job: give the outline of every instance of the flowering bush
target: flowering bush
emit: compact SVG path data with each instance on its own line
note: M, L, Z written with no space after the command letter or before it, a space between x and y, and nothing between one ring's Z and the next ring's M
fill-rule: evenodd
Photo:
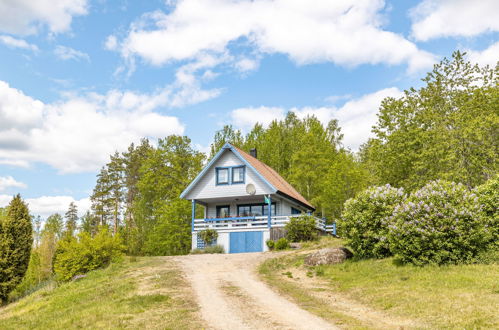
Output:
M394 209L404 198L404 194L403 189L399 189L386 185L387 186L372 187L360 193L354 198L346 201L344 209L339 225L343 235L347 238L347 243L353 250L358 257L363 258L371 257L382 258L391 255L387 239L388 227L387 218L392 215Z
M475 191L478 198L478 202L480 210L480 215L482 216L484 225L491 229L491 241L497 250L499 247L499 174L496 177L489 180L481 186L477 187Z
M484 250L488 241L490 241L490 232L478 215L477 196L468 190L464 185L438 180L429 183L422 188L412 193L405 202L396 207L390 221L388 237L391 251L395 254L396 258L405 263L412 263L417 265L432 264L465 263L472 262L480 252Z

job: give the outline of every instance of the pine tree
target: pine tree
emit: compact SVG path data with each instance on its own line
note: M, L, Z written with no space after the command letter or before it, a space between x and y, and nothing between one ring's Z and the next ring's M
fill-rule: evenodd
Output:
M91 207L95 215L98 217L100 226L108 226L110 221L112 217L113 201L111 195L111 190L110 179L107 168L103 167L97 177L97 182L95 187L91 196L92 205Z
M18 194L13 198L8 207L7 216L0 218L0 303L6 303L9 294L22 280L28 267L33 241L33 233L31 217L27 206Z
M75 203L71 202L69 206L68 210L65 215L66 223L65 230L66 236L70 237L74 237L77 228L78 214L77 207Z

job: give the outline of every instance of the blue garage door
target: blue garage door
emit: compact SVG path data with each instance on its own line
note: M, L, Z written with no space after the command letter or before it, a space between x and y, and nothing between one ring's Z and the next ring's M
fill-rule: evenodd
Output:
M234 232L230 233L230 248L229 253L257 252L263 252L263 232L259 231L255 231L253 232Z

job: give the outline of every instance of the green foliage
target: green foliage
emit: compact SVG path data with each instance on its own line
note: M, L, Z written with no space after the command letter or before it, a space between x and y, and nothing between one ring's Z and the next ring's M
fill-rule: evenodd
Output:
M486 67L481 68L464 60L464 54L456 51L451 60L445 59L434 67L423 80L425 84L421 89L408 89L400 99L388 98L383 101L378 116L378 121L373 130L375 138L370 140L362 149L361 154L364 164L375 176L380 183L387 183L404 188L410 191L421 187L431 180L442 179L463 183L469 187L477 186L498 172L499 156L499 113L498 109L499 89L499 66L494 68Z
M191 251L191 254L221 254L225 253L224 247L221 245L210 245L212 246L208 246L203 249L195 249Z
M341 232L347 239L347 243L353 250L357 257L362 258L371 258L369 257L382 258L391 255L387 239L388 227L387 217L391 216L395 207L404 199L404 194L403 189L398 189L388 185L384 186L371 187L358 194L356 197L347 201L340 221L338 225Z
M215 133L214 140L210 147L210 154L209 159L213 158L218 151L227 143L230 143L238 147L241 147L244 139L240 130L235 130L232 125L225 125L223 128Z
M278 250L284 250L288 248L289 247L289 243L287 239L285 238L281 238L275 242L275 249Z
M477 196L468 190L464 185L438 180L429 183L422 188L412 193L405 201L396 207L390 221L388 238L391 250L395 255L397 259L404 263L412 263L416 265L435 264L446 264L469 263L474 261L479 253L487 248L487 244L490 240L491 232L485 226L478 214Z
M275 241L270 239L266 241L266 244L269 250L273 250L275 246Z
M9 301L15 300L27 294L36 288L40 285L44 279L42 277L40 252L35 248L31 253L29 264L26 273L21 282L9 295Z
M206 247L212 244L212 242L216 241L218 237L218 233L216 230L210 229L207 229L200 231L197 235L202 239Z
M72 238L59 241L54 259L54 270L57 280L63 282L71 280L75 275L81 275L93 270L107 266L113 261L120 261L124 247L119 236L112 236L104 226L93 239L88 233L84 232L79 234L78 239Z
M77 228L78 214L77 207L75 203L71 202L69 206L68 210L65 215L66 222L65 235L72 237L74 236Z
M495 245L494 249L499 249L499 175L496 175L495 177L489 180L485 183L475 189L475 193L477 194L480 211L480 215L482 216L484 224L492 231L491 242Z
M137 246L139 253L153 255L176 254L186 254L190 251L191 243L191 204L187 201L183 200L179 197L184 188L194 179L201 169L204 155L192 148L190 138L172 135L164 139L159 139L157 148L150 150L139 171L141 176L137 182L137 197L132 212L133 218L137 228Z
M177 198L166 205L164 205L155 210L155 224L148 233L143 248L144 253L150 255L176 255L187 254L191 248L191 229L190 225L191 217L191 202Z
M45 233L51 233L55 235L56 239L58 239L62 238L63 232L63 227L64 225L62 216L56 213L48 217L45 223L44 227L42 231L42 236L44 232Z
M287 232L286 236L288 240L292 242L309 241L313 240L317 238L317 231L316 227L315 218L311 216L305 215L297 217L292 217L285 227Z
M22 280L28 267L33 241L33 233L31 219L27 206L18 193L9 204L6 215L0 216L0 304L6 302L9 294Z

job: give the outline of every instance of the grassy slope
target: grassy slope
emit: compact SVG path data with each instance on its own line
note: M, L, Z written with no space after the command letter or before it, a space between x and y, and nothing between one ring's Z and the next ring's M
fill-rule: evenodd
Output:
M312 272L320 275L320 279L328 279L330 287L364 304L389 314L420 320L429 327L448 328L499 328L499 318L496 310L499 305L499 265L469 265L433 267L395 266L391 259L377 260L349 261L343 264L317 267ZM358 322L340 313L332 313L332 309L313 297L309 293L288 281L282 281L282 274L303 267L304 254L294 254L292 255L269 260L260 266L260 273L267 282L293 298L305 308L315 313L330 319L335 319L348 326L360 326ZM320 242L321 247L330 245L337 246L341 244L340 240L329 239ZM310 244L307 249L315 249Z
M121 264L115 264L105 269L92 272L85 278L78 281L64 284L56 288L46 288L36 292L0 310L0 323L2 329L39 328L133 328L162 329L169 328L176 329L199 328L201 324L197 316L197 308L190 295L190 289L172 262L164 258L140 258L134 263L128 259Z

